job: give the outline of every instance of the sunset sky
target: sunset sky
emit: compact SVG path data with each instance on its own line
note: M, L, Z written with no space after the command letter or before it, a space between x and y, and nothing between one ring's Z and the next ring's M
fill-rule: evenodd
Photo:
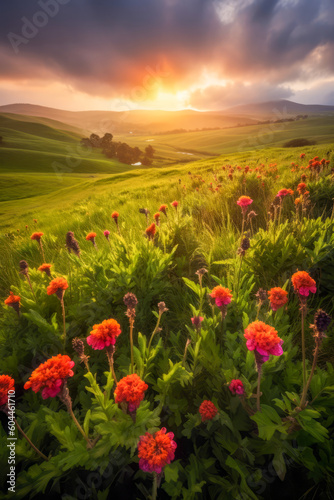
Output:
M202 110L219 110L243 103L282 99L288 99L303 103L334 104L334 0L86 0L11 0L3 3L0 21L0 105L21 102L75 110L175 109L192 108Z

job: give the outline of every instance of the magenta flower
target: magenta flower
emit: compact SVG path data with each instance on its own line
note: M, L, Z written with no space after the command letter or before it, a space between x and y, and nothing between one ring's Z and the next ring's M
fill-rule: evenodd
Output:
M230 390L232 394L244 395L245 392L243 384L241 380L237 379L233 379L230 384L229 386L229 390Z

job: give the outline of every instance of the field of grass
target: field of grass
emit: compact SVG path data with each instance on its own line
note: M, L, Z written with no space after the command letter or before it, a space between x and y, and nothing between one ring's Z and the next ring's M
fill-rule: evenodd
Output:
M11 291L20 297L20 317L10 305L1 305L0 330L0 374L15 378L17 420L41 453L32 449L24 438L17 439L17 499L34 498L85 497L99 500L108 496L148 499L155 477L138 464L139 437L165 427L175 435L176 455L165 464L158 499L274 500L295 498L328 500L333 489L333 449L334 374L333 323L326 332L314 328L319 310L334 315L334 192L331 126L326 117L311 130L319 145L303 148L281 148L285 140L306 135L308 128L280 132L263 148L239 147L250 128L216 132L173 135L157 138L158 168L136 169L102 159L99 153L80 160L80 165L70 171L50 172L50 161L66 159L66 148L75 146L78 137L73 132L56 130L39 123L14 125L5 145L0 151L6 165L0 176L3 187L0 204L0 294L3 301ZM44 400L24 385L35 368L60 352L73 358L76 367L61 381L61 392ZM121 380L136 373L148 386L135 410L125 401L118 403L114 392ZM114 349L95 349L86 339L105 319L116 319L121 330ZM260 326L265 324L268 361L246 344L245 331ZM290 278L298 271L305 271L315 283L307 298L297 291ZM6 484L7 436L4 425L0 425L0 485ZM200 151L197 161L174 162L172 156L186 148ZM276 310L267 298L269 289L279 287L287 302ZM46 291L54 277L67 280L64 297ZM80 258L67 250L67 231L73 231L80 248ZM233 300L223 305L213 297L217 286ZM330 162L319 169L306 167L315 155ZM134 293L139 301L134 311L126 306L126 293ZM244 214L237 202L240 196L249 196L252 202ZM71 344L78 337L84 342L86 360ZM125 140L133 145L155 144L144 137ZM157 211L160 221L153 239L148 238ZM51 266L51 278L38 269L45 259ZM19 272L22 259L29 264L29 279ZM309 194L299 195L298 184L304 178ZM274 333L283 344L269 352ZM41 231L42 248L30 235ZM201 405L209 401L214 412L208 415ZM292 189L293 193L276 197L282 188ZM94 245L86 235L95 233ZM110 214L118 212L117 225ZM234 383L243 390L234 392Z

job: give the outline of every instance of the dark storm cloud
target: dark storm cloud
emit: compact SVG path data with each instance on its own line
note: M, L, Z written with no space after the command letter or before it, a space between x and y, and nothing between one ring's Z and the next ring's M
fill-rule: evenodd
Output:
M182 89L194 84L204 70L214 72L226 79L279 85L287 81L334 73L334 2L330 0L124 0L42 0L36 1L12 0L7 2L0 20L0 71L2 79L42 79L61 82L92 95L108 97L120 96L129 97L145 82L153 86L155 74L166 87ZM38 15L43 5L48 6L50 14ZM34 24L30 28L30 39L25 36L29 31L26 19ZM19 40L9 33L24 37Z

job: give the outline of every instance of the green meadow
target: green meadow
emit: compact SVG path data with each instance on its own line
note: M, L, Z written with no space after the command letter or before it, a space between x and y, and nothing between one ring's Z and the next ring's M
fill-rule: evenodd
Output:
M1 305L0 332L1 374L15 379L18 421L39 452L23 438L17 438L17 498L78 498L81 493L98 500L108 495L149 498L152 477L138 468L138 444L142 435L166 427L177 443L175 460L165 466L159 493L159 499L261 499L296 498L327 500L333 488L333 389L334 385L332 324L324 334L334 310L334 248L333 117L313 118L301 122L283 123L269 131L262 125L212 131L150 136L120 136L113 138L144 149L150 143L156 151L152 168L132 167L104 157L101 152L80 149L80 138L88 134L50 120L0 115L1 196L0 201L0 294L4 301L10 291L20 297L20 316L10 303ZM24 385L33 369L60 353L68 354L76 366L61 383L70 390L66 400L60 392L44 400ZM110 351L92 348L86 337L107 318L114 318L121 330L111 362ZM148 385L134 412L116 401L115 388L126 376L135 374ZM275 338L275 350L258 361L245 339L246 329L254 333L257 327L268 344ZM306 300L293 286L292 275L304 270L314 285ZM5 484L7 434L0 425L0 485ZM308 138L317 144L301 148L285 148L283 143L294 138ZM276 311L267 291L277 288L286 300ZM69 251L67 233L72 230L80 248L80 257ZM133 292L138 300L135 313L125 308L127 292ZM62 298L48 288L55 277L65 286ZM78 337L85 343L86 364L71 342ZM242 195L252 198L244 214L237 202ZM315 156L328 161L323 166L306 168ZM231 301L222 306L213 296L216 289ZM21 260L28 262L29 278L18 271ZM95 470L99 481L96 492L89 487ZM52 265L50 277L38 267L44 262ZM300 194L300 181L305 179L308 193ZM103 475L110 458L114 463L109 475ZM40 231L42 247L30 235ZM153 237L151 224L160 213ZM284 188L292 190L289 194L276 196ZM117 225L110 214L118 211Z

